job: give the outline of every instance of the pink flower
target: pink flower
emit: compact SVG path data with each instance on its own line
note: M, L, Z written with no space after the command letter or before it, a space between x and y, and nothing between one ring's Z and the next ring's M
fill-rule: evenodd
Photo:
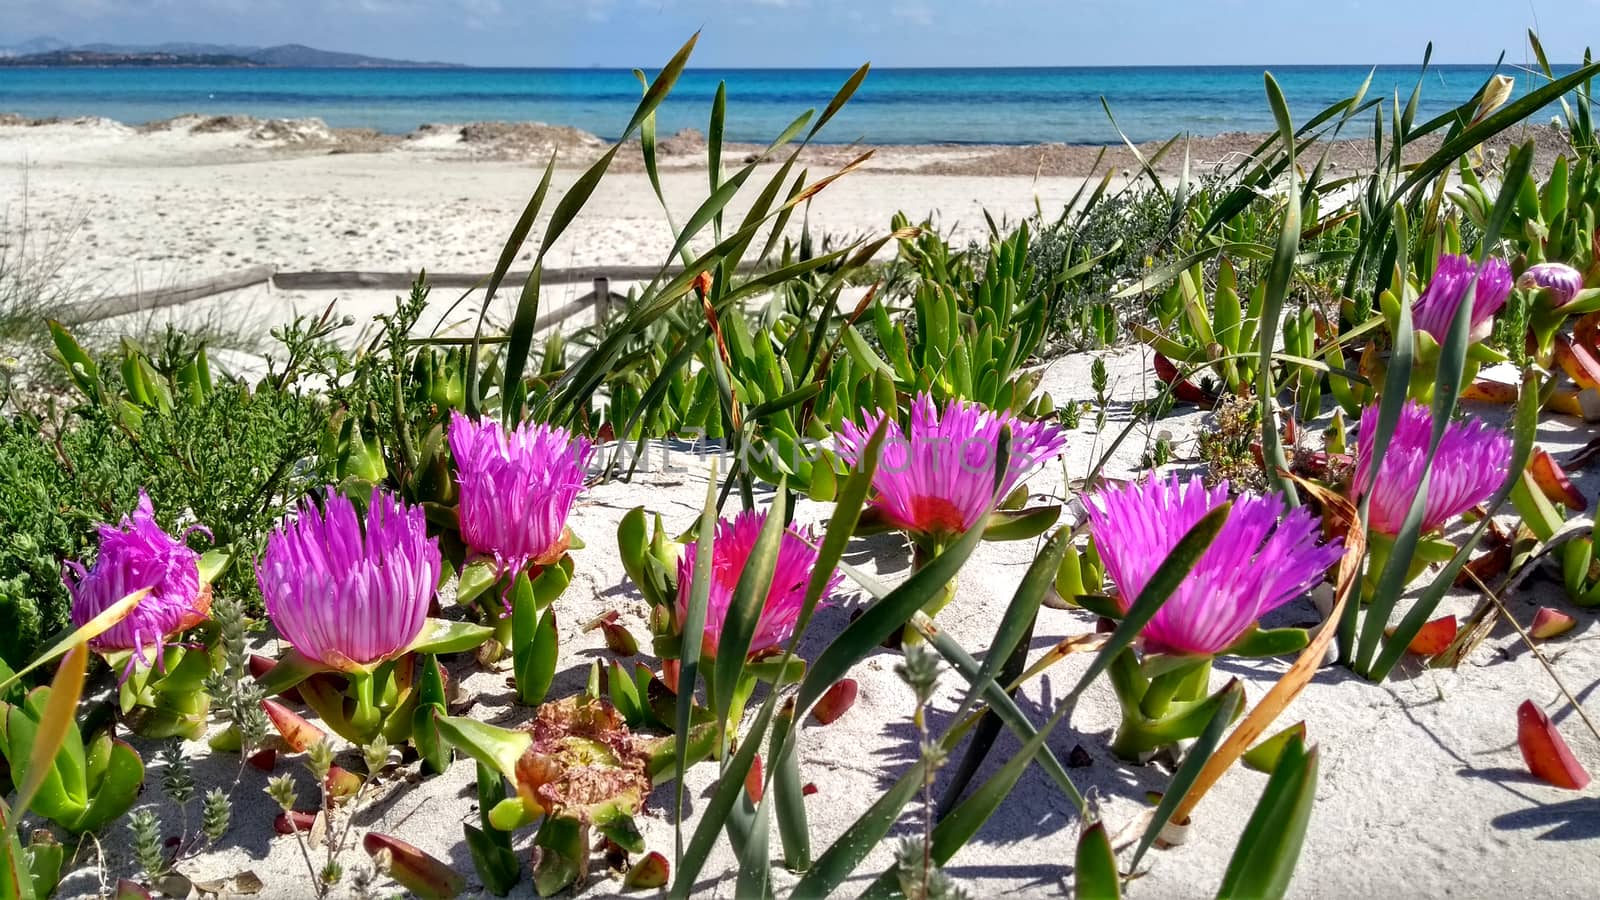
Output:
M1147 651L1179 655L1216 655L1237 641L1260 617L1308 591L1342 555L1338 542L1318 545L1318 521L1304 507L1285 513L1280 496L1245 493L1237 497L1221 530L1181 586L1165 602L1142 632ZM1209 491L1197 475L1185 482L1174 476L1104 489L1086 499L1090 531L1126 612L1182 537L1209 512L1227 502L1229 490L1226 481Z
M1571 302L1583 288L1583 276L1575 268L1560 262L1546 262L1530 266L1517 280L1517 287L1524 289L1549 290L1551 297L1551 303L1554 308L1559 308Z
M209 592L202 592L198 566L200 555L186 546L182 539L170 536L155 521L150 498L141 490L133 515L123 518L119 526L98 525L99 551L93 566L87 569L79 562L67 561L64 579L72 598L70 616L78 628L127 595L143 589L150 590L128 615L90 642L99 651L131 650L130 671L134 661L150 666L147 651L155 650L159 663L161 646L171 637L207 619L210 605ZM203 528L190 529L208 534Z
M1444 343L1456 312L1467 298L1469 287L1473 289L1470 340L1475 343L1486 339L1493 331L1493 317L1505 304L1512 288L1510 268L1503 260L1492 258L1486 260L1481 271L1469 257L1463 255L1443 254L1438 259L1435 273L1413 306L1413 321L1416 331L1429 333L1439 345Z
M807 587L817 562L818 552L812 545L813 537L809 529L794 530L790 527L782 535L773 576L748 653L751 658L781 649L790 638L803 606ZM703 652L714 654L740 577L756 544L767 515L765 511L746 510L731 519L723 518L718 522L714 538L710 588L703 639ZM680 625L687 613L697 555L697 542L689 542L678 564L677 614ZM827 599L838 587L841 577L835 572L824 590L822 600Z
M873 483L872 505L893 525L914 535L948 538L980 525L1003 497L1019 483L1064 451L1066 440L1063 430L1045 423L1019 420L1009 412L997 414L976 403L951 400L940 413L929 394L919 394L912 407L912 427L906 432L891 418ZM883 413L864 413L862 425L844 421L838 436L840 454L849 465L856 465ZM1005 425L1011 428L1010 460L997 494L995 487L995 471L1000 432Z
M452 412L448 438L455 459L460 492L459 513L461 538L475 553L495 561L502 574L512 574L531 564L546 565L560 558L567 546L566 521L575 497L583 487L584 474L594 448L586 438L574 438L564 429L543 424L524 423L509 433L498 423L486 419L476 422L458 412Z
M1410 401L1405 405L1377 472L1376 485L1372 483L1372 446L1375 440L1379 410L1375 405L1364 410L1358 426L1357 466L1353 484L1357 502L1370 489L1372 493L1368 526L1378 534L1398 535L1427 464L1426 458L1432 430L1432 413L1428 406ZM1511 456L1511 439L1476 418L1449 422L1433 461L1422 523L1422 533L1435 531L1474 506L1489 498L1506 478Z
M375 488L363 522L349 498L329 490L320 509L311 497L302 501L295 520L282 523L270 536L256 572L268 615L280 634L305 657L344 671L400 656L421 632L441 575L442 561L437 542L427 534L424 512Z

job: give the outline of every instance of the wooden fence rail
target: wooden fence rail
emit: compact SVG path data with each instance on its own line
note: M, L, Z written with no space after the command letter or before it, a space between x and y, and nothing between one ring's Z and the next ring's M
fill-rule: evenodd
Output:
M406 290L415 282L418 272L313 271L305 272L275 272L270 266L253 266L240 271L189 284L109 297L99 300L73 304L55 313L63 321L84 323L177 305L206 297L268 283L281 290ZM611 300L622 298L610 291L610 282L647 282L661 273L657 266L609 266L543 270L540 284L549 285L594 284L594 292L540 316L535 327L540 330L555 325L591 306L596 306L596 323L604 322ZM428 272L428 284L439 287L466 288L481 286L487 282L488 274ZM527 270L507 273L503 285L519 285L527 279ZM740 275L758 271L758 267L748 263L738 268ZM677 267L666 272L669 277L683 271Z

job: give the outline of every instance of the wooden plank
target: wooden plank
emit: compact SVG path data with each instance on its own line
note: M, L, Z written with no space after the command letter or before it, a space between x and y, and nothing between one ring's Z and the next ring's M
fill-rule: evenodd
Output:
M242 289L269 282L273 275L273 267L258 265L191 284L109 297L99 300L72 304L56 312L56 317L68 323L92 322L129 314L167 307L218 294Z
M416 279L416 272L312 271L308 272L277 272L272 279L277 288L289 290L331 290L348 289L407 290ZM577 284L602 279L619 282L637 282L653 280L660 272L659 268L652 266L595 266L563 269L545 269L540 277L543 285ZM461 288L480 286L487 281L488 274L440 272L429 272L427 276L429 284L436 287ZM528 271L508 271L504 282L510 284L526 280ZM757 271L762 267L747 263L738 268L740 275ZM678 274L682 269L676 267L667 269L667 277Z

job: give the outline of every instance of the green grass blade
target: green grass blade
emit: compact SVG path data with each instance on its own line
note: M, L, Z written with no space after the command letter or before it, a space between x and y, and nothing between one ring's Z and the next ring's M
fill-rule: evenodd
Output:
M854 664L865 658L951 582L982 539L982 529L974 528L882 599L871 606L820 653L801 684L797 701L797 715L804 715L827 688L845 675Z
M727 825L734 805L744 790L744 775L749 769L773 716L775 693L762 707L751 728L724 769L710 798L703 807L700 820L677 868L677 873L668 896L674 900L687 900L719 833Z
M1256 900L1275 900L1286 895L1304 839L1316 793L1319 756L1317 748L1305 749L1300 739L1293 739L1286 748L1247 824L1228 866L1218 897Z
M771 872L769 841L770 816L768 806L770 796L764 796L762 802L751 808L747 796L743 796L738 805L746 808L735 811L737 815L749 815L748 830L743 847L738 849L740 865L736 880L735 897L762 900L772 897Z
M877 800L829 846L791 891L790 900L821 900L834 894L875 848L881 844L905 807L920 790L926 777L927 763L920 759L887 791Z
M1537 373L1530 370L1525 376L1518 402L1518 410L1512 456L1506 481L1487 505L1488 513L1479 523L1434 580L1415 600L1393 635L1384 642L1383 650L1371 669L1371 678L1382 681L1402 656L1410 642L1426 623L1441 600L1450 589L1495 515L1510 496L1531 456L1538 425L1538 401L1539 385Z
M970 683L976 682L979 664L945 631L933 627L927 616L919 612L913 620L929 643ZM983 695L991 711L1025 743L1039 732L997 680L991 680ZM1086 807L1085 798L1047 745L1041 752L1041 764L1045 771L1081 813ZM955 742L959 735L947 736L947 750L952 749Z
M708 173L711 193L715 195L720 188L722 169L722 152L726 113L726 81L720 81L714 96L707 138L707 157ZM720 240L722 225L722 214L719 208L713 220L714 235Z
M1361 633L1356 659L1357 669L1372 677L1376 672L1373 662L1389 617L1405 587L1406 577L1419 540L1433 460L1455 408L1460 389L1470 338L1472 304L1477 288L1477 274L1465 299L1459 306L1440 350L1434 392L1432 431L1425 468L1407 515L1372 596ZM1519 187L1528 174L1532 159L1532 144L1519 147L1509 160L1503 189L1487 224L1479 255L1480 269L1514 208ZM1402 312L1402 322L1409 320L1408 313ZM1397 646L1391 639L1385 649ZM1403 402L1403 387L1398 401Z
M628 140L647 118L654 113L681 75L701 33L696 32L674 55L650 85L620 138L619 143Z
M836 93L815 124L806 139L806 143L810 142L833 117L851 98L866 78L870 69L870 63L861 66L851 75Z
M1103 821L1095 821L1083 830L1077 846L1074 869L1074 900L1120 900L1121 878L1116 857Z
M772 798L786 867L792 871L803 872L811 865L811 849L804 790L798 762L797 741L792 739L799 724L794 721L794 707L790 703L778 714L769 748L773 785Z
M1129 865L1129 871L1137 871L1140 862L1171 819L1244 703L1244 692L1240 681L1232 680L1225 689L1226 696L1203 731L1188 750L1163 795Z
M1268 278L1268 283L1258 327L1259 357L1257 368L1257 388L1262 434L1262 452L1268 483L1282 494L1291 508L1299 506L1298 495L1292 483L1280 472L1288 468L1275 407L1277 394L1273 372L1272 351L1278 334L1281 311L1290 287L1299 245L1301 212L1294 155L1293 127L1286 101L1278 84L1269 72L1264 77L1269 101L1286 147L1288 183L1283 193L1284 203L1283 221L1278 244Z
M678 736L675 743L675 801L676 861L681 868L684 852L682 833L684 788L692 710L709 595L716 525L718 520L716 501L716 466L714 458L707 476L707 494L698 526L696 563L693 571L690 596L683 624L678 693L675 715L674 732Z
M557 157L552 154L539 184L509 236L484 291L484 298L468 359L465 375L465 400L468 414L476 416L481 410L481 399L478 386L480 346L482 327L493 299L535 222L548 192Z
M1052 585L1072 536L1070 529L1059 529L1050 539L1024 576L1001 620L982 667L952 719L962 721L979 698L998 677L1001 684L1008 684L1021 675L1026 663L1027 647L1045 591ZM989 711L979 723L966 754L948 784L940 804L941 813L952 808L977 772L996 740L1002 723L995 713Z
M738 681L743 671L746 657L771 588L779 550L786 527L787 494L785 477L780 482L762 528L737 582L721 628L714 665L712 708L719 723L719 747L725 739L727 724L738 712L731 708Z

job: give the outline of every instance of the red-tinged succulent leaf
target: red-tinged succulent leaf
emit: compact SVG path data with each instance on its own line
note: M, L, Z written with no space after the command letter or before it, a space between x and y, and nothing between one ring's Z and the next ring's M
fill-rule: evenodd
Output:
M1529 472L1540 489L1551 502L1562 504L1572 511L1581 512L1587 508L1587 500L1571 481L1556 461L1544 448L1535 446L1529 465Z
M325 778L324 785L325 790L330 800L341 800L355 795L361 788L363 781L360 776L339 766L335 765L330 767Z
M750 768L745 775L745 790L753 804L760 804L763 794L763 770L762 757L758 753L753 759Z
M661 853L652 851L643 857L630 868L623 882L623 890L640 890L660 888L666 885L670 876L670 866L668 861Z
M151 894L142 885L129 879L123 878L116 883L113 895L114 900L151 900Z
M674 694L678 693L679 676L681 668L679 660L662 660L661 680Z
M1169 384L1178 379L1179 372L1175 365L1163 354L1156 353L1153 360L1154 371L1163 383Z
M277 753L276 748L269 747L252 754L247 760L250 765L264 772L270 773L275 770Z
M624 625L619 624L619 613L613 610L602 614L589 622L581 630L586 633L597 629L601 630L608 648L615 654L622 657L629 657L638 654L638 642Z
M1557 334L1554 346L1554 361L1581 388L1600 388L1600 361L1591 349L1580 344L1575 344L1564 335Z
M1154 357L1154 368L1159 380L1173 386L1173 395L1178 401L1192 403L1208 408L1215 405L1216 397L1187 379L1180 379L1178 370L1174 364L1162 354L1156 353Z
M1581 790L1590 783L1590 775L1577 760L1555 726L1544 712L1530 700L1526 700L1518 707L1518 743L1530 774L1554 786L1572 790Z
M291 835L297 832L308 833L313 828L318 812L311 811L292 810L278 813L274 821L274 831L280 835Z
M291 749L296 752L303 752L326 737L325 732L310 723L301 716L275 700L266 699L261 701L262 707L277 730Z
M1579 418L1584 418L1584 411L1582 403L1579 398L1579 392L1571 389L1558 389L1547 397L1544 404L1544 408L1552 412Z
M1488 551L1469 561L1457 576L1454 583L1456 587L1471 589L1474 584L1473 577L1486 584L1507 572L1514 557L1514 549L1512 543L1503 532L1491 525L1492 534L1484 541L1489 545Z
M1407 646L1407 651L1418 656L1431 657L1443 652L1454 639L1458 630L1458 620L1452 615L1446 615L1427 622L1417 633Z
M373 858L386 851L388 855L388 875L423 900L446 900L460 894L465 888L465 880L442 862L412 845L392 836L369 832L363 839L363 847Z
M251 654L247 661L249 672L254 679L261 682L276 665L276 660L256 654ZM290 702L302 702L299 692L297 687L290 687L275 696Z
M852 707L858 697L859 687L857 680L846 678L832 684L812 708L811 715L819 724L826 725L833 723Z
M1465 400L1506 405L1515 403L1518 392L1518 385L1488 380L1477 380L1462 389L1460 399Z
M1549 607L1541 607L1536 611L1529 630L1530 635L1536 639L1545 640L1560 636L1573 629L1578 622L1574 617Z

